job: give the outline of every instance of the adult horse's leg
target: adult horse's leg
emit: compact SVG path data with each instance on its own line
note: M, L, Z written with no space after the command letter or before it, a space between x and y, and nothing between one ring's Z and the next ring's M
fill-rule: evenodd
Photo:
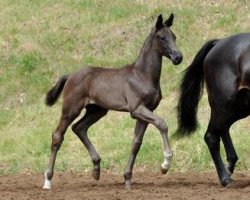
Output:
M227 164L225 165L226 171L227 169L229 173L231 174L229 175L232 175L234 171L235 165L238 159L238 157L234 148L230 135L229 130L224 132L221 135L222 140L223 142L227 157Z
M164 158L164 162L161 165L161 170L163 174L167 173L168 170L170 165L171 160L173 155L172 151L170 147L170 144L168 136L168 128L165 121L162 119L154 115L152 111L151 111L143 105L139 105L134 111L131 111L131 116L134 118L136 118L152 124L156 126L156 127L160 132L162 136L163 142L164 153L163 151Z
M84 116L75 124L72 127L73 132L77 135L85 146L89 153L92 159L92 161L94 165L93 173L92 174L95 180L99 180L100 176L100 166L101 158L92 144L89 139L87 135L87 131L89 127L95 123L100 119L107 114L108 110L101 107L97 105L90 105L86 107L86 112Z
M129 159L127 165L124 175L125 181L125 187L126 189L130 189L131 185L132 172L134 163L138 152L139 152L142 142L145 131L148 125L148 123L144 121L138 120L137 120L135 128L133 143L132 147L132 151Z
M64 139L64 135L68 127L72 122L79 114L81 109L79 109L74 113L72 112L62 113L59 124L56 130L53 132L52 137L51 149L51 153L47 170L45 174L44 190L45 189L50 189L51 187L51 180L53 176L55 162L57 153L60 148L62 143Z
M233 111L233 116L230 122L230 126L231 125L238 120L246 117L249 115L250 105L249 107L250 97L250 92L248 88L243 88L238 91L234 100ZM235 150L230 136L229 129L225 132L225 133L221 135L222 141L223 141L226 152L227 158L227 163L225 166L229 173L232 174L233 174L236 162L237 162L238 158L238 157Z
M206 132L204 138L213 159L217 172L221 183L224 187L228 185L231 181L230 176L231 174L227 171L221 158L220 151L220 137L224 135L224 139L225 139L225 135L228 131L229 127L225 124L222 115L218 114L219 113L215 114L212 110L211 118ZM227 150L230 145L229 146L227 142Z

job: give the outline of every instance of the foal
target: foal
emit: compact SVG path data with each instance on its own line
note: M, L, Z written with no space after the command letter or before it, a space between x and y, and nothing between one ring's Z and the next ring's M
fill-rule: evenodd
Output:
M172 13L169 18L164 22L161 14L158 16L157 21L145 41L138 58L133 64L127 65L119 69L108 69L96 67L85 67L76 72L69 75L62 76L53 88L47 93L46 102L47 106L52 106L56 101L63 90L63 99L62 112L59 124L52 136L51 154L47 170L45 174L45 178L44 189L50 189L56 155L63 141L65 133L68 127L79 115L84 107L86 111L85 115L76 123L72 127L73 132L78 136L88 151L92 159L94 166L92 174L95 180L99 180L100 176L100 166L101 158L90 141L87 135L88 128L107 114L108 110L122 111L129 112L132 118L137 120L134 134L133 147L124 175L126 189L130 189L131 183L132 171L136 156L140 148L143 139L144 133L149 123L155 125L162 135L164 151L164 161L161 166L162 172L165 174L168 170L172 156L172 152L170 148L168 136L168 129L164 120L154 115L153 112L157 107L162 97L160 86L160 80L162 61L162 57L165 56L172 60L174 66L182 62L182 55L177 48L175 43L176 37L170 29L174 17Z

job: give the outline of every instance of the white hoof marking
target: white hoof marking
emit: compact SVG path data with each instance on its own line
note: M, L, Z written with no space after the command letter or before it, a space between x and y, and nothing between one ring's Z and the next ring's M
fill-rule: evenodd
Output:
M47 189L47 190L51 189L51 179L50 181L47 177L47 175L45 172L45 180L44 184L43 189Z

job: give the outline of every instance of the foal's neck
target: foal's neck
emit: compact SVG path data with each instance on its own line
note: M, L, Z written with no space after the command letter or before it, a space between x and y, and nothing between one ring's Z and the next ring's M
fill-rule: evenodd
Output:
M158 84L160 79L162 62L162 54L161 56L155 48L154 50L154 31L156 30L152 30L148 37L146 39L142 48L139 56L134 65L136 69L137 69L150 79L154 84Z

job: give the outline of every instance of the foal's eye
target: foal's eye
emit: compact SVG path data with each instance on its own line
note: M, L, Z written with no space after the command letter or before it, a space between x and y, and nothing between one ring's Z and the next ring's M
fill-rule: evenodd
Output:
M165 38L164 37L160 37L161 42L162 41L165 41Z

